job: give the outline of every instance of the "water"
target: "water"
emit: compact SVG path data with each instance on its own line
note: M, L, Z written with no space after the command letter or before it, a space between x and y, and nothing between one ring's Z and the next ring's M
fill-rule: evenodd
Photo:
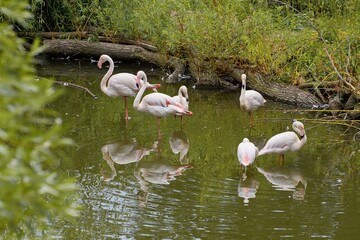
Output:
M96 64L89 61L72 62L58 61L48 63L39 68L39 75L53 77L57 80L70 82L84 86L97 95L97 99L78 89L58 87L64 89L64 95L50 106L58 111L68 129L67 135L75 140L77 144L63 152L58 172L77 178L79 188L79 203L84 206L80 216L74 223L61 222L54 226L58 234L55 238L72 239L254 239L358 239L360 221L359 166L359 144L356 140L356 130L342 125L326 124L315 119L324 115L296 110L292 107L268 100L267 105L253 114L253 129L249 130L249 116L239 109L239 92L194 90L192 81L182 82L188 87L190 99L190 110L194 113L192 117L185 118L182 126L179 118L170 117L161 119L161 140L157 137L156 118L134 111L130 98L130 120L127 128L124 119L124 105L122 99L110 99L99 90L100 80L106 70L97 69ZM236 153L238 144L246 137L259 147L263 146L268 138L277 133L290 129L293 117L304 123L308 138L307 143L300 151L286 154L284 166L278 165L278 155L259 156L251 167L247 169L247 178L243 180ZM175 96L180 84L169 85L160 81L164 72L149 65L116 63L115 72L145 70L148 74L149 81L163 83L160 91ZM176 143L181 143L179 149L175 148Z

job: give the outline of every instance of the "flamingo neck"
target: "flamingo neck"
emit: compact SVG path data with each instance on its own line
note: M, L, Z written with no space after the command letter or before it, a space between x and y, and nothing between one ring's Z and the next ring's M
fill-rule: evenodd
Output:
M184 98L183 97L183 93L181 88L179 88L178 93L179 100L180 99Z
M180 104L181 104L185 106L187 103L187 102L184 90L181 88L180 88L178 92L178 98L179 96Z
M246 82L243 78L242 82L241 91L240 99L240 103L243 107L245 104L245 98L246 86Z
M147 87L147 78L145 74L143 78L144 83L141 87L135 98L133 103L133 107L139 111L141 111L141 105L140 101Z
M105 93L107 92L108 86L108 81L114 70L114 63L112 59L110 58L106 58L106 61L108 61L110 65L110 66L107 72L102 79L100 84L101 90Z
M302 147L306 142L307 140L306 132L304 135L300 136L300 143Z

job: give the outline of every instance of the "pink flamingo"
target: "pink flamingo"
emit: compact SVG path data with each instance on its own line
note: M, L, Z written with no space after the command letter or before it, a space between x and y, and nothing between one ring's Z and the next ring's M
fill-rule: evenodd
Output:
M277 134L272 137L267 141L265 145L260 151L258 155L260 156L261 155L273 153L277 153L281 154L279 160L282 164L284 160L284 153L288 151L297 151L306 143L307 139L307 138L303 124L295 119L294 118L292 126L295 132L289 131ZM299 134L300 138L299 138L297 134Z
M138 111L142 112L146 112L156 117L157 117L158 136L160 136L160 118L165 117L169 115L185 115L192 116L192 112L185 110L181 104L177 103L168 95L161 93L151 93L147 95L142 98L143 95L146 88L147 80L147 75L142 71L137 72L137 81L143 78L144 83L141 87L134 100L133 107Z
M189 107L189 100L188 91L186 86L182 85L179 89L178 91L178 95L172 97L173 100L178 103L182 105L183 106L185 111L188 111ZM181 123L182 121L182 114L177 114L174 116L180 116L181 118Z
M134 74L126 73L120 73L113 75L114 67L114 63L110 56L104 54L100 56L97 66L101 69L104 62L109 62L110 66L107 72L102 79L100 85L102 90L107 96L112 97L123 97L125 105L125 119L127 120L129 119L128 112L127 101L127 97L135 96L141 86L143 82L138 80ZM147 83L146 87L154 90L154 91L162 85L158 84L152 85Z
M242 142L238 145L237 153L238 159L241 165L243 165L245 168L245 172L243 176L243 180L247 179L246 178L246 167L253 163L259 152L258 148L251 142L250 142L248 138L244 138Z
M240 107L244 109L249 112L250 120L250 127L252 127L252 112L256 111L258 108L266 103L266 101L260 93L254 90L246 90L246 74L242 74L241 79L242 79L242 83L241 94L239 99L240 103Z

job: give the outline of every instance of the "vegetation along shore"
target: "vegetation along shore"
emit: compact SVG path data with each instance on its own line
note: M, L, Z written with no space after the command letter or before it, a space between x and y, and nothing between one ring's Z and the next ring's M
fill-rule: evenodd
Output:
M136 0L132 1L103 1L68 0L60 2L54 1L30 1L33 17L28 26L17 29L20 36L30 40L40 36L46 46L44 53L51 56L60 55L70 57L91 56L95 59L103 53L110 54L114 59L139 60L153 63L170 71L167 82L176 82L186 70L193 78L198 88L222 88L239 90L241 85L241 74L245 71L248 75L248 87L259 91L266 97L301 107L331 110L329 118L360 119L359 102L360 96L359 87L360 17L360 3L355 0L341 1L333 0L321 3L314 0L305 2L296 0L222 1L171 1L159 0L144 2Z

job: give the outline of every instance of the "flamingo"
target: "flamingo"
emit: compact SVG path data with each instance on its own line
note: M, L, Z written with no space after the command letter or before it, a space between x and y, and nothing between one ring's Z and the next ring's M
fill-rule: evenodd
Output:
M178 95L172 97L175 102L179 103L183 106L186 111L189 109L189 102L188 91L186 86L182 85L179 89L178 91ZM174 116L180 115L181 121L182 124L182 116L181 114L177 114Z
M258 108L266 103L266 101L260 93L254 90L246 90L246 74L242 74L241 79L242 79L242 83L241 94L239 99L241 108L244 109L249 112L250 120L250 127L252 127L252 112L256 111Z
M137 111L149 113L157 118L158 136L160 136L160 118L165 117L169 115L185 115L192 116L192 112L184 109L184 106L179 103L177 103L168 95L161 93L151 93L147 95L142 98L143 95L146 88L147 80L147 75L142 71L137 72L137 81L143 78L144 83L137 94L134 101L133 106Z
M109 62L110 66L107 72L102 79L100 85L101 89L107 96L112 97L123 97L124 102L125 106L125 119L127 120L129 119L128 112L127 101L127 97L135 96L139 89L143 83L142 81L138 81L134 74L126 73L120 73L113 75L114 67L114 63L110 56L104 54L100 56L97 66L100 70L104 62ZM150 84L146 84L146 87L154 90L154 91L162 85L158 84L154 85Z
M243 176L243 179L246 179L246 167L253 163L255 159L258 154L259 150L258 149L254 144L250 142L248 138L244 138L242 142L238 145L237 151L237 155L241 166L242 164L245 168L245 172Z
M267 141L265 145L260 151L258 155L258 156L266 154L277 153L281 154L280 155L280 159L279 159L283 164L284 158L284 153L288 151L296 151L300 150L302 146L306 143L307 139L304 126L303 123L300 122L295 119L294 118L292 126L295 132L289 131L277 134L272 137ZM298 136L299 134L300 138Z

